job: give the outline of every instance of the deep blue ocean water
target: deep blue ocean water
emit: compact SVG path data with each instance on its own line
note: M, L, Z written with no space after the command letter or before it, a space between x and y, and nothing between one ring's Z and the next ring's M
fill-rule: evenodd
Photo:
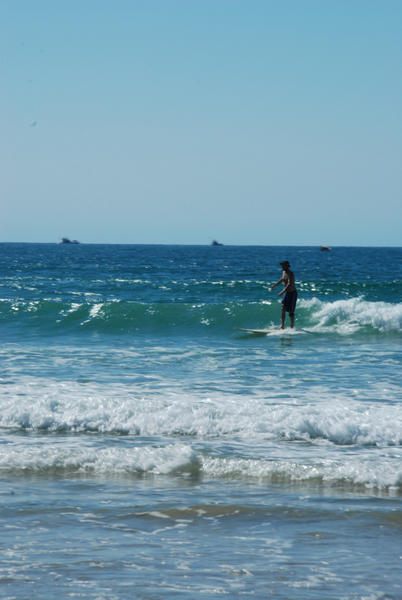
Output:
M402 318L402 248L335 248L325 253L314 247L245 247L19 244L0 244L0 527L0 596L7 599L56 598L117 599L211 598L393 600L402 599L402 400L401 396ZM299 293L295 330L277 331L267 336L246 335L235 328L270 328L280 324L280 287L270 292L270 285L281 277L280 260L290 260Z

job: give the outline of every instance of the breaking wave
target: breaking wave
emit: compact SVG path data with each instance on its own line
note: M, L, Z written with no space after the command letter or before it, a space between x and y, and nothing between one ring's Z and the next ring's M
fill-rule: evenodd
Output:
M278 323L280 311L280 301L208 303L154 303L150 304L115 300L104 302L60 302L52 300L28 301L0 300L0 326L9 334L22 331L44 335L62 335L66 333L94 332L102 334L127 334L146 333L199 335L205 333L212 335L227 334L237 327L264 328ZM296 327L307 329L312 333L331 333L340 335L365 334L400 334L402 330L402 304L369 301L359 298L327 302L315 298L299 301L296 314Z

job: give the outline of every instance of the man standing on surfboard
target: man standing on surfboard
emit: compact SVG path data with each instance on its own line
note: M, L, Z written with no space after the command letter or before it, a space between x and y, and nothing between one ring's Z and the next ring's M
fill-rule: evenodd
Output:
M295 277L293 271L290 270L290 265L288 261L282 261L280 264L283 270L282 276L280 280L272 285L271 286L271 291L279 284L283 283L284 287L279 294L279 296L285 293L285 295L282 301L281 325L281 329L284 329L285 323L286 312L289 312L291 327L294 328L294 316L297 299L297 292L295 284Z

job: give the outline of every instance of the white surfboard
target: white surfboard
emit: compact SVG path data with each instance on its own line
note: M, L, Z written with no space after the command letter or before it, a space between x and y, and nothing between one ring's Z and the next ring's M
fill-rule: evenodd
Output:
M271 328L269 329L259 329L239 328L235 328L236 330L248 333L260 335L267 335L274 332L278 332L280 330Z
M238 331L241 331L247 333L257 335L266 335L273 334L280 335L287 334L294 335L300 333L305 333L312 334L312 332L304 329L288 328L281 329L283 328L275 328L260 329L242 328L234 328Z

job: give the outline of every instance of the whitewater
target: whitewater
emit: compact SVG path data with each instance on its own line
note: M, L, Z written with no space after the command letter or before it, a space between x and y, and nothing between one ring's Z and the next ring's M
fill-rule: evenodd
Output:
M5 599L77 597L105 599L178 597L192 599L227 597L377 600L402 598L401 556L402 434L401 388L402 280L402 248L335 248L324 254L314 247L244 247L0 244L0 459L1 535L0 589ZM292 264L299 294L295 327L266 336L252 336L236 328L278 327L280 320L280 297L269 286L281 276L279 261L286 259Z

